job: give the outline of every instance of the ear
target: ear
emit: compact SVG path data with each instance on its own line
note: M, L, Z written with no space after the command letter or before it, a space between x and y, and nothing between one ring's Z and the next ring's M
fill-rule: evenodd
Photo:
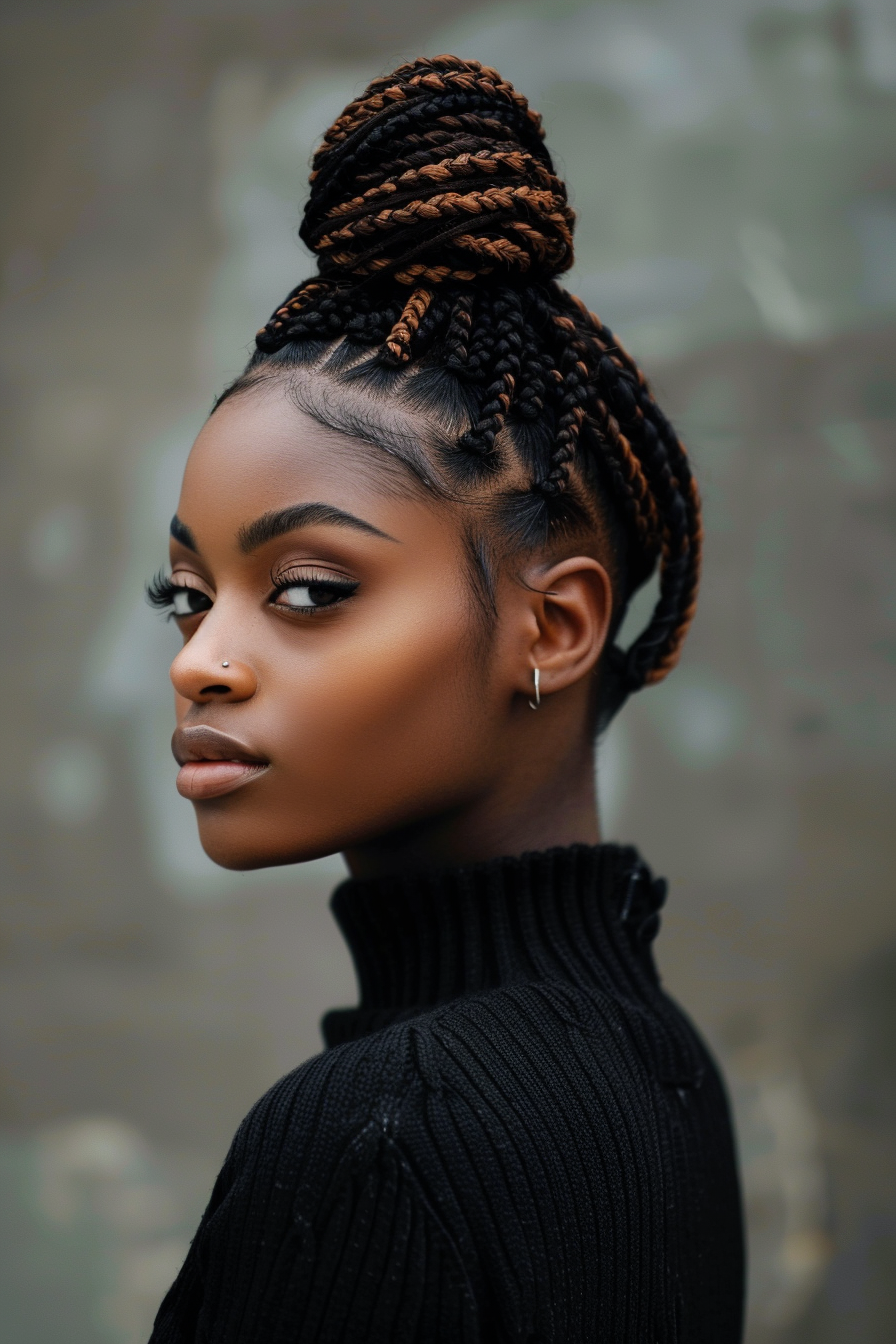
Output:
M526 618L526 646L520 672L520 691L531 697L533 670L539 668L541 695L546 696L558 692L582 680L593 670L605 645L610 624L613 604L611 583L606 568L589 556L575 556L546 568L538 566L524 576L528 603Z

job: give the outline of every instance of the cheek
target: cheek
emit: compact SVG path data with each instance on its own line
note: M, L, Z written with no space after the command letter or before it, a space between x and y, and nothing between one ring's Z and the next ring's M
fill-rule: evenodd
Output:
M304 666L304 685L290 686L281 724L285 732L281 740L288 753L287 769L310 787L352 789L356 784L368 790L374 781L380 794L420 787L427 778L436 776L451 788L452 777L470 767L487 748L485 737L488 703L486 658L474 656L468 601L465 594L436 602L415 602L353 632L354 638L334 641L331 649Z
M451 572L446 566L433 577L432 571L345 619L312 618L303 630L263 623L253 644L260 691L244 705L247 736L272 762L272 771L245 789L197 809L202 840L211 857L228 867L254 867L294 862L334 852L466 803L487 788L501 758L502 690L493 652L477 637L469 593L461 578L455 588L440 575Z

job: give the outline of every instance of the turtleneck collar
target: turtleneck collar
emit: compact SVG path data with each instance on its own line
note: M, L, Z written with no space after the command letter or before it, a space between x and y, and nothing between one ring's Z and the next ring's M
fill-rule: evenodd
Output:
M660 924L657 912L665 896L665 881L654 880L635 849L605 843L594 847L582 845L462 866L379 879L346 881L335 891L330 906L352 953L360 989L360 1005L326 1014L323 1025L326 1042L330 1047L458 998L506 985L549 980L605 989L618 995L643 995L647 983L656 984L649 946Z

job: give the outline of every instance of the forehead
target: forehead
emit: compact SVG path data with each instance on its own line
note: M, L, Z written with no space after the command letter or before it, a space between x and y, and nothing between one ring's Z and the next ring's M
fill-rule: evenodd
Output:
M356 398L331 403L328 418L346 427L320 423L328 410L324 388L312 408L321 419L301 407L287 384L275 382L252 388L226 400L207 421L194 444L186 467L178 513L202 543L202 534L210 528L234 534L248 521L277 508L307 501L323 502L365 516L375 501L412 504L431 510L441 496L434 476L431 488L414 469L415 453L427 462L413 421L386 406L373 408ZM351 434L352 416L359 432Z

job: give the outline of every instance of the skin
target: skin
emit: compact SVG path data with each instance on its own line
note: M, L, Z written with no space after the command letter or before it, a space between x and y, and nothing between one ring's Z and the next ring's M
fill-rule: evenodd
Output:
M607 635L613 601L606 568L584 543L504 566L496 581L497 619L485 633L473 598L462 532L471 506L433 497L375 448L324 428L298 407L283 383L273 381L226 400L206 423L190 454L178 507L181 528L171 542L172 580L202 593L209 609L177 618L185 643L171 667L178 721L173 748L183 762L178 787L194 801L202 844L213 861L239 870L292 863L342 850L354 875L371 876L440 863L470 861L599 839L589 723L594 670ZM300 524L253 547L245 532L261 518L307 505L324 505L363 521L365 528L301 507L293 516ZM350 596L310 613L284 604L308 599L308 580L357 584ZM535 667L540 669L541 708L530 709ZM288 596L274 594L272 577L292 584Z

